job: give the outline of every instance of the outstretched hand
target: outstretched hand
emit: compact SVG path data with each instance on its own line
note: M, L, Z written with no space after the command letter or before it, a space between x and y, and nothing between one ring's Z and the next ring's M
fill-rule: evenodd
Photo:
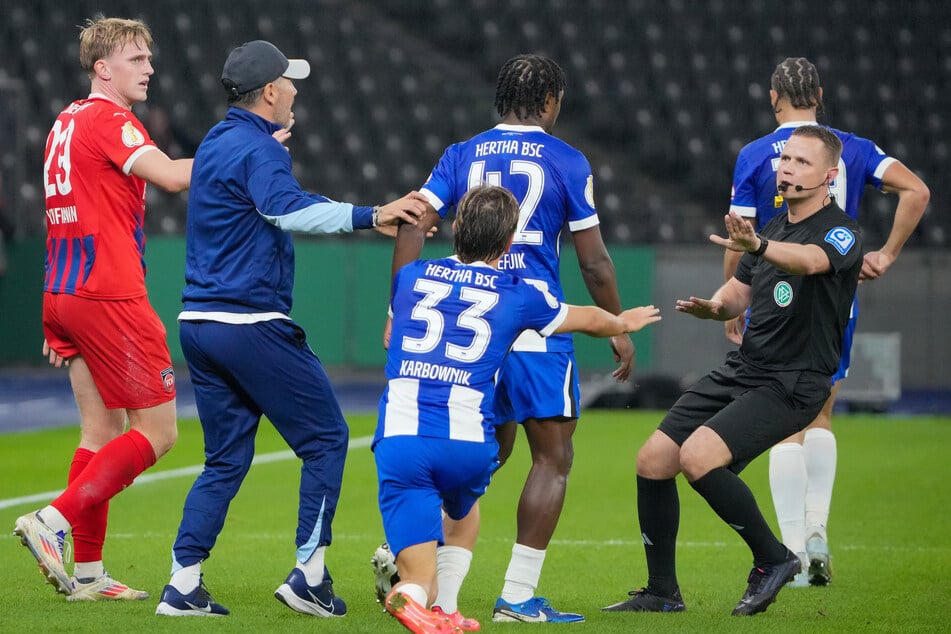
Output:
M426 197L417 191L413 191L395 201L379 207L378 226L397 226L402 221L415 225L417 224L417 219L423 215L427 209L428 201Z
M650 324L654 323L661 320L660 310L652 305L633 308L624 311L619 315L624 322L626 332L635 332Z
M708 319L721 320L724 310L723 302L694 297L690 297L689 300L676 300L675 309L679 312L687 313L701 319Z
M735 252L754 252L759 245L759 239L751 222L747 219L732 211L724 216L728 237L724 238L714 234L709 237L711 242Z

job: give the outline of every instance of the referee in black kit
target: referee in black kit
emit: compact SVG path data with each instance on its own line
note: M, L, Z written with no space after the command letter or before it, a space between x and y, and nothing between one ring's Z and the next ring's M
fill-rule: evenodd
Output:
M702 319L729 320L752 308L748 327L740 349L729 353L724 364L699 380L673 406L637 456L637 505L649 576L647 587L629 593L631 598L603 609L610 611L672 612L685 610L676 575L675 551L679 522L679 502L675 478L680 471L720 517L742 537L752 551L753 563L746 592L732 614L752 615L766 610L785 583L800 571L800 559L774 536L749 488L737 475L749 462L776 443L805 428L814 419L828 397L862 263L861 229L829 196L829 183L835 178L842 145L837 136L825 127L809 125L797 128L784 146L777 172L777 189L788 202L789 213L777 216L757 235L749 221L731 212L724 218L729 237L710 236L713 243L744 254L735 275L709 299L678 300L675 309Z

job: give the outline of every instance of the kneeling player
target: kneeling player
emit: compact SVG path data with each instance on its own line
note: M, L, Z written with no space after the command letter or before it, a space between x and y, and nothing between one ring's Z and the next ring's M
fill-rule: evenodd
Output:
M542 335L577 331L602 338L632 332L660 319L659 310L651 306L631 309L616 316L595 306L570 306L520 279L496 268L511 244L519 214L517 200L503 187L483 186L472 189L459 202L454 223L455 256L444 259L414 262L402 268L394 278L391 299L393 325L386 370L388 384L381 400L374 447L379 483L379 503L388 545L395 555L401 578L386 598L384 607L408 629L415 632L478 630L479 622L432 605L437 592L437 547L444 544L458 547L470 558L478 530L478 501L499 461L493 416L494 377L514 339L525 329L536 330ZM442 509L453 520L451 536L443 534Z

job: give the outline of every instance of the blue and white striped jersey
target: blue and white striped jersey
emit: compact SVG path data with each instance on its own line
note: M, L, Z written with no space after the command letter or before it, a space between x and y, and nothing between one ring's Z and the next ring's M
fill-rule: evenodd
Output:
M785 202L777 192L777 169L782 149L795 128L804 125L816 125L811 121L787 122L770 134L749 143L740 151L735 165L730 209L743 217L756 218L755 227L758 232L775 216L788 211ZM852 218L857 218L861 196L867 183L881 190L881 179L886 169L897 159L887 156L873 141L829 127L839 137L843 145L838 174L829 187L837 204ZM810 183L798 183L806 187L814 185Z
M385 370L388 383L380 402L378 424L373 444L385 437L410 435L488 443L494 436L493 406L496 374L513 342L524 329L532 329L546 337L564 321L568 308L549 293L506 272L497 270L482 263L464 264L454 257L413 262L400 269L394 278L391 300L393 323L387 362Z
M443 154L421 191L443 218L471 187L486 183L507 188L520 203L520 218L512 248L500 263L500 267L522 278L538 282L560 301L564 300L559 271L560 237L565 224L573 232L596 226L599 222L594 203L592 173L589 163L582 153L558 138L547 134L541 127L501 124L466 141L451 145ZM571 334L555 335L546 339L530 331L519 338L512 350L567 352L573 351Z

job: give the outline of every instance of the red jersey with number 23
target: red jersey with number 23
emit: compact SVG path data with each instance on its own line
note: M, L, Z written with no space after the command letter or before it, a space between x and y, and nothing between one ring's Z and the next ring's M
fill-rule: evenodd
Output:
M89 98L73 102L59 115L47 139L44 167L47 233L45 292L73 294L88 298L110 300L127 299L146 295L144 250L145 238L143 229L146 181L131 174L132 165L142 154L157 148L133 112L97 94L91 94Z

